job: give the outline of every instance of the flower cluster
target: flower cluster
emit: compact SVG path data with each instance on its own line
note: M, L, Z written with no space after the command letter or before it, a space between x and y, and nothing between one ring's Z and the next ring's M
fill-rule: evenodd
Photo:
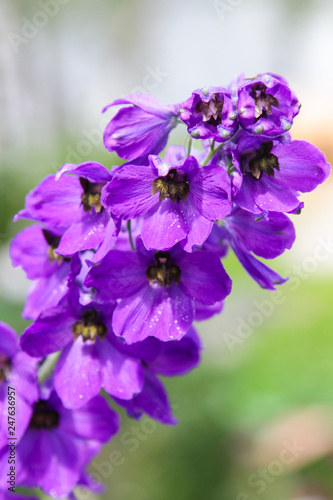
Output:
M78 165L66 164L54 175L49 175L27 195L25 207L14 217L34 220L35 224L25 229L13 239L10 250L13 265L22 267L32 283L22 315L33 322L22 334L19 347L15 332L1 324L0 363L1 403L4 407L7 384L15 385L20 411L17 426L17 483L27 487L38 487L53 497L70 496L76 484L92 485L85 468L91 459L119 429L118 416L108 403L113 402L125 408L131 417L139 419L143 412L164 424L176 424L165 389L159 377L185 374L199 364L200 342L192 322L209 318L222 310L224 300L230 294L232 283L221 262L230 247L251 277L263 288L272 289L286 280L257 258L273 259L292 247L296 233L288 214L300 213L303 206L298 193L311 191L329 176L329 166L321 152L308 142L291 139L289 131L301 106L284 79L267 72L250 79L242 76L228 87L208 87L196 90L182 103L165 106L149 95L135 94L115 101L105 108L121 106L106 128L104 135L105 148L127 161L111 170L93 160ZM159 156L166 146L171 130L181 123L187 127L186 147L171 145ZM6 413L4 408L0 437L0 469L6 466ZM7 488L3 479L0 488Z

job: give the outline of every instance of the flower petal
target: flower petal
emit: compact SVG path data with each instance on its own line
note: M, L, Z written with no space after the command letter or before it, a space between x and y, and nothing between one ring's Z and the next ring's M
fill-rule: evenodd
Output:
M116 170L113 180L102 189L102 193L101 202L111 213L125 220L132 219L144 214L153 208L158 202L158 194L152 195L152 185L155 178L149 166L130 165L126 165Z
M107 182L112 179L112 174L106 167L101 164L97 162L92 162L88 161L77 165L69 163L64 164L56 174L55 179L57 181L66 173L70 174L74 174L79 177L83 177L92 183L98 183Z
M34 225L24 229L19 233L15 237L11 242L10 247L10 256L14 267L21 266L25 272L28 279L36 279L48 276L56 270L59 264L55 261L52 263L48 254L50 247L45 238L43 231L43 227L38 225Z
M286 249L290 249L295 239L295 232L293 224L286 215L276 212L269 212L268 217L259 219L247 211L236 208L226 220L227 225L232 233L234 238L243 244L243 246L257 255L268 259L277 257L283 253Z
M119 105L124 104L131 104L140 108L148 113L155 114L162 117L171 113L176 114L179 107L178 105L171 105L165 106L157 99L153 96L148 94L138 93L133 93L124 98L120 98L114 101L110 104L104 107L102 111L103 113L110 107Z
M200 360L200 341L195 329L192 325L184 337L178 341L166 342L163 344L164 348L162 353L149 365L149 369L150 369L159 374L170 377L170 376L183 375L187 373L198 365Z
M173 112L158 111L155 109L148 110L142 109L141 103L139 107L128 107L120 109L106 127L104 134L104 145L110 152L115 151L121 158L132 159L142 157L148 154L158 154L165 147L171 129L175 127L177 123ZM113 102L113 104L120 104L120 100Z
M119 415L111 409L104 397L96 396L84 405L74 411L67 409L62 409L60 426L63 433L69 435L74 438L82 439L84 444L92 440L102 443L106 443L112 436L118 432L119 428Z
M112 345L107 338L102 342L96 342L96 347L101 365L102 383L103 388L111 395L123 399L131 399L134 395L142 390L144 379L142 365L140 361L129 357L123 354Z
M230 196L231 185L227 172L220 166L214 166L208 165L198 169L190 175L188 180L190 184L190 191L188 199L204 217L212 221L224 218L230 211L232 206Z
M231 292L231 280L225 271L219 258L213 253L206 251L197 251L190 254L185 252L178 257L177 264L181 270L181 278L179 286L190 298L206 305L211 305L224 299Z
M185 220L188 230L188 234L186 238L180 242L182 247L186 252L192 252L193 247L198 247L202 246L211 233L214 223L210 220L201 215L195 207L189 203L183 203L182 214Z
M130 344L143 340L147 337L153 336L163 341L182 338L189 328L193 319L193 306L191 300L185 295L181 291L177 285L173 284L170 288L147 285L136 295L124 299L120 301L115 310L113 318L113 327L115 334L126 339L126 342Z
M42 222L51 227L56 228L66 228L76 221L80 220L82 212L81 203L81 196L83 192L79 179L71 176L65 176L56 181L54 175L49 175L34 189L26 196L26 208L17 214L14 218L15 221L21 218L28 218Z
M174 203L170 198L158 203L157 208L152 210L145 216L142 228L142 239L146 248L151 249L168 250L178 242L186 238L188 231L182 212L182 207L178 204Z
M90 341L84 342L81 336L64 347L55 369L54 386L64 406L68 408L79 408L99 393L102 385L101 365L99 358L99 354L96 348L96 344L91 344ZM99 342L98 338L95 343Z
M20 341L22 349L30 355L36 357L44 357L53 352L57 352L73 340L72 326L78 319L71 315L69 309L63 306L59 306L47 310L39 316L37 320L25 330L21 336Z
M26 319L35 319L46 309L51 308L59 304L60 300L65 296L68 290L68 278L70 270L70 262L63 261L58 267L56 271L47 278L41 278L33 283L26 301L22 315Z
M106 300L127 297L138 292L147 284L146 271L147 266L145 262L141 262L137 252L129 251L130 252L115 250L111 250L104 258L100 264L91 269L85 281L86 286L96 288L100 297Z
M241 188L237 193L234 198L235 203L242 208L256 214L259 214L265 210L280 212L289 212L298 207L299 202L295 193L287 189L284 184L279 182L278 173L272 179L264 175L258 180L253 179L248 175L244 176Z
M175 425L177 421L173 416L171 406L169 402L167 393L163 385L156 376L147 369L146 372L144 388L140 394L129 401L124 401L116 399L117 403L126 408L130 416L136 418L141 416L142 410L152 418L164 424L171 425Z
M282 183L289 189L293 189L294 191L309 192L316 188L318 185L326 180L330 172L330 166L327 162L322 152L315 146L305 141L295 140L288 144L278 144L272 149L272 153L278 157L280 166L280 172L278 176L281 177L280 183Z
M47 494L53 497L59 497L67 496L72 490L78 482L80 474L78 463L78 453L73 442L69 440L63 435L56 431L50 432L46 430L40 431L30 431L25 435L17 449L18 467L23 474L20 478L24 485L30 487L39 487Z
M202 321L206 320L210 318L216 314L220 314L222 311L224 303L221 301L217 302L212 305L208 306L209 305L204 305L201 303L197 301L194 302L195 306L195 321Z
M119 234L120 226L119 220L115 222L111 216L105 228L105 235L103 240L101 244L95 253L92 259L92 262L96 263L103 259L108 252L113 248L117 240L117 235Z
M79 251L94 249L97 249L104 239L107 225L110 219L110 215L106 212L98 213L92 213L86 212L80 221L71 225L64 234L57 249L56 253L66 256L70 256ZM113 241L116 242L116 236Z
M0 352L4 354L10 358L14 356L19 349L18 342L18 337L16 331L4 322L0 321Z

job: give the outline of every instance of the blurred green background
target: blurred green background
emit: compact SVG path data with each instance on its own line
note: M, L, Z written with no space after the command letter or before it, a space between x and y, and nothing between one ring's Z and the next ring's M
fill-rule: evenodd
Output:
M93 159L111 167L118 160L103 149L102 132L106 118L99 113L102 107L118 97L137 91L151 93L165 103L185 100L193 89L206 84L225 85L243 71L248 77L266 71L283 74L304 104L292 130L293 137L312 141L332 160L331 101L333 37L331 27L333 5L330 1L198 0L143 1L71 0L2 0L0 16L0 147L0 318L22 332L26 325L20 316L28 284L20 270L12 270L8 256L9 241L26 223L11 223L14 214L23 207L25 195L46 175L54 172L66 161L78 162ZM122 431L91 465L92 474L107 484L107 491L99 498L119 500L282 500L333 500L333 347L332 324L333 272L332 179L304 198L306 205L302 214L293 218L297 233L294 248L271 264L278 272L291 278L276 294L260 289L248 276L231 253L224 264L233 281L233 292L226 302L223 315L196 326L201 333L203 348L201 366L186 376L165 381L178 423L176 427L163 427L145 418L138 422L128 420L122 411ZM175 132L171 139L180 144L184 139ZM92 498L86 491L79 491L79 498Z

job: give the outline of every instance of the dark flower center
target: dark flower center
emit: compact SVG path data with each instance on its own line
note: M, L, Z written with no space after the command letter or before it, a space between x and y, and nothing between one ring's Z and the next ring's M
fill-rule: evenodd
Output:
M146 276L148 280L150 285L156 283L160 286L165 286L170 287L173 281L177 284L179 284L181 276L181 272L180 268L176 265L170 262L170 253L167 251L158 251L155 255L156 264L149 266L146 271Z
M255 100L255 121L257 121L261 118L265 118L273 113L272 106L279 108L279 103L277 99L271 94L266 94L267 87L261 82L251 85L251 90L248 94Z
M82 316L82 320L78 321L72 326L72 331L75 340L81 335L84 341L90 340L94 343L98 336L102 341L104 339L107 333L107 329L103 322L99 321L97 310L93 309L83 311Z
M205 102L201 100L194 106L194 112L202 114L202 118L204 122L206 122L211 125L216 126L221 124L222 120L222 113L224 101L224 97L223 94L216 93L210 98L209 102Z
M165 177L159 177L153 181L151 194L154 195L159 191L159 201L162 201L169 197L173 202L185 201L190 191L190 187L186 179L185 175L180 173L177 169L171 169Z
M59 264L60 264L64 261L69 261L72 259L64 257L63 256L56 253L55 252L60 243L61 237L55 235L48 231L44 229L43 230L42 229L43 233L45 239L49 246L48 252L48 256L51 263L55 261Z
M11 364L10 358L8 358L5 354L1 353L0 354L0 383L4 381L5 380L7 380L9 375Z
M86 179L80 176L80 182L84 192L81 196L81 202L83 206L85 212L92 211L92 207L94 207L97 213L101 212L104 208L101 203L101 190L105 183L92 183Z
M254 151L254 156L250 159L249 164L250 175L256 180L259 180L262 176L263 172L269 177L274 177L274 168L278 171L280 170L278 159L275 155L270 152L273 146L273 141L268 141L262 143L259 148Z
M44 429L50 430L59 426L60 416L58 412L48 406L48 401L40 400L34 403L33 412L29 425L29 428L38 429Z

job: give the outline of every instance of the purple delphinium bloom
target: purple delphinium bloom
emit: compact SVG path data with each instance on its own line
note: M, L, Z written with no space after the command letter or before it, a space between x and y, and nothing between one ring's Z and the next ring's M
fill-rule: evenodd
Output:
M112 179L112 174L101 164L94 162L85 162L79 165L65 164L56 175L49 175L34 189L29 193L26 199L26 208L19 212L14 219L27 218L41 222L54 229L63 233L56 252L63 256L70 256L79 251L93 249L97 250L94 260L102 258L113 245L116 240L117 226L113 219L101 203L101 188Z
M29 279L36 280L30 289L23 313L23 317L27 319L35 319L43 310L56 305L64 297L68 290L68 278L71 268L71 258L61 256L56 251L62 235L56 231L52 231L39 225L33 225L22 230L12 241L10 245L10 256L14 267L21 266Z
M150 336L154 336L163 341L182 338L192 324L196 301L209 306L224 299L231 292L231 281L217 256L209 252L197 251L190 253L184 252L178 244L169 251L160 251L156 252L146 250L140 238L136 242L137 252L111 250L98 266L92 268L87 277L85 284L96 289L98 298L105 301L120 299L114 311L112 323L115 334L124 338L130 344L144 339Z
M193 91L192 96L181 104L180 115L181 120L187 124L189 134L193 137L203 139L213 139L218 142L224 142L230 139L236 132L238 128L237 114L234 108L229 91L222 87L204 87L204 88Z
M60 242L62 234L58 232L50 230L45 227L38 225L34 225L24 229L14 237L10 244L10 255L13 267L21 266L25 272L28 279L34 280L44 277L48 277L56 272L60 266L69 266L70 259L55 253Z
M158 342L159 350L155 350L155 354L144 360L145 380L144 386L141 392L129 401L125 401L115 398L116 402L125 408L131 418L140 418L143 412L163 424L175 425L177 421L173 416L167 393L163 385L159 379L158 375L169 377L184 375L193 369L197 367L200 361L200 351L201 347L200 340L193 326L191 326L185 336L180 341L164 342ZM123 346L133 355L142 356L142 350L146 342L153 339L149 338L145 341L127 346Z
M59 304L74 284L79 287L80 295L80 302L85 303L91 301L91 292L82 285L90 266L86 265L86 260L92 261L95 255L93 251L78 252L71 257L64 257L55 252L57 243L60 238L50 231L36 225L25 229L15 237L11 244L10 253L14 267L20 264L30 279L35 278L29 290L22 316L26 319L36 319L42 312Z
M176 165L170 165L156 156L149 156L150 166L126 165L116 171L112 181L102 190L102 202L107 209L121 219L134 219L140 216L144 216L141 233L143 242L147 249L153 249L168 250L179 241L186 251L191 252L193 246L201 246L210 233L214 221L224 217L231 211L230 190L230 183L227 173L219 166L206 166L200 167L195 157L191 156L187 157L184 162Z
M241 79L238 91L238 98L237 109L240 125L248 132L269 137L276 137L286 132L291 128L294 117L299 113L300 105L295 95L293 94L285 80L279 76L269 73L261 74L254 78L247 78Z
M78 302L79 292L75 286L69 293L67 302L43 312L23 333L21 337L21 345L24 351L33 356L44 357L53 352L62 350L55 369L54 380L54 386L65 407L76 408L81 406L100 392L102 387L111 395L125 399L131 399L134 394L141 391L143 383L143 374L141 364L133 358L123 355L117 347L118 340L114 338L111 326L114 304L110 303L106 306L93 302L83 305Z
M75 411L64 408L58 396L53 390L49 398L42 397L34 403L33 411L28 428L16 448L16 484L25 487L39 487L47 494L55 498L61 498L69 495L81 479L83 471L93 457L99 453L102 447L119 429L118 415L110 408L104 398L97 396ZM0 455L0 470L5 470L8 458L8 452L6 448ZM5 487L7 479L4 474L0 479L0 487Z
M256 258L253 254L266 259L272 259L282 254L286 249L290 249L295 239L295 232L293 224L285 214L274 212L263 213L261 216L257 216L236 206L232 211L231 214L222 221L222 227L215 225L206 245L205 243L204 248L213 249L215 245L218 249L222 242L223 248L228 241L239 260L245 269L250 275L261 287L274 290L276 284L282 284L287 280Z
M7 445L9 436L8 431L9 419L13 418L14 422L13 426L15 430L14 434L18 442L24 433L28 425L32 411L32 404L38 399L37 378L36 369L37 361L20 350L18 339L18 335L11 327L0 321L0 450L4 447L8 450ZM9 405L9 394L15 402L14 406Z
M267 140L245 134L239 141L235 154L239 163L237 167L243 177L242 183L238 191L234 196L234 202L240 207L253 213L259 214L263 211L290 212L295 211L300 205L298 198L299 192L309 192L314 189L328 177L330 170L330 166L318 148L306 141L294 140L289 143L285 143L278 140Z
M117 99L103 109L104 113L109 107L124 104L129 106L124 107L119 110L106 127L104 134L104 144L107 150L111 152L115 151L121 158L132 160L140 158L145 158L149 154L158 154L166 145L170 131L177 125L179 113L179 105L174 105L164 106L158 100L151 96L144 94L134 93L125 98Z

